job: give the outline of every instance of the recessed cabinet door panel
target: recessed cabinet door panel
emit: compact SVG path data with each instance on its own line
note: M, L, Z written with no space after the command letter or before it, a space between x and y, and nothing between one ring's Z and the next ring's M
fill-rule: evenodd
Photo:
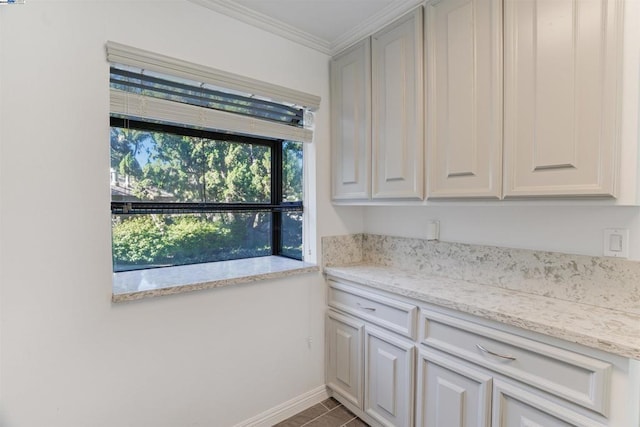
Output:
M445 0L428 4L426 10L426 31L427 95L428 99L427 120L428 169L429 173L427 197L500 197L502 186L502 4L502 0Z
M416 426L421 427L486 427L490 426L491 406L491 377L452 358L432 351L421 349L418 358L418 376L417 421Z
M547 400L514 385L500 380L494 380L492 422L492 427L511 427L515 426L532 427L604 427L604 425L596 422L558 404Z
M408 427L412 425L413 416L413 373L414 353L415 349L413 343L397 337L383 331L367 326L365 332L365 412L384 426Z
M370 195L371 167L371 84L370 41L367 39L333 59L331 63L331 82L332 94L331 98L332 130L332 187L334 199L368 199Z
M348 400L359 408L363 407L362 395L363 391L362 371L363 367L362 362L363 332L364 324L360 321L329 311L326 320L326 380L327 386Z
M373 198L394 198L423 199L424 160L423 123L423 75L422 7L414 12L394 23L372 37L372 124Z
M619 145L618 127L621 36L621 5L617 0L505 0L505 196L589 195L615 196Z

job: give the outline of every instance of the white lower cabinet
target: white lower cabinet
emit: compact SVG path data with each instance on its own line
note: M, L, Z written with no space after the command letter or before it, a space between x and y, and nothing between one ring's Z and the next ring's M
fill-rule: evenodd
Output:
M444 308L330 277L326 331L326 383L333 395L366 422L375 427L640 427L640 362Z
M413 426L413 417L415 346L412 341L364 323L359 319L341 314L333 310L328 310L326 318L326 384L346 406L355 411L360 416L373 425L406 427Z
M491 409L492 377L474 368L465 365L453 358L442 355L427 349L420 349L418 357L418 374L416 416L416 425L424 427L446 426L451 427L489 427L491 420Z
M365 412L384 426L413 426L413 398L414 358L415 348L414 343L368 325L365 329Z
M342 315L331 310L327 313L326 322L326 384L358 408L363 408L362 355L362 348L364 323L356 319Z
M417 313L417 306L347 283L329 280L328 303L330 307L327 313L326 332L326 374L327 386L341 402L369 424L376 427L412 427L414 423L414 392Z
M587 417L564 405L557 403L558 399L543 393L534 393L531 388L451 356L427 349L420 349L418 359L418 377L416 415L416 425L422 427L592 427L602 427L606 425Z
M603 427L604 424L594 421L562 406L546 399L542 398L519 387L499 380L495 380L493 389L494 393L493 404L492 427L510 427L514 426L533 427Z

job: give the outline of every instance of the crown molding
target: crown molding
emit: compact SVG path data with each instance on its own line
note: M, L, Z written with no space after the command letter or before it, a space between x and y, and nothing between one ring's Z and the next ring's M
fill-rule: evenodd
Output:
M416 7L424 3L424 0L397 0L338 38L331 41L315 36L296 27L275 19L229 0L187 0L194 3L261 29L280 36L325 54L333 56L359 41L372 34Z
M261 29L280 36L326 54L331 55L331 50L330 43L323 39L308 33L290 25L228 0L189 0L189 1L248 24Z
M420 5L424 4L424 0L397 0L392 3L351 30L338 37L331 45L331 54L332 56L343 51L352 45L373 34L388 24L389 24Z

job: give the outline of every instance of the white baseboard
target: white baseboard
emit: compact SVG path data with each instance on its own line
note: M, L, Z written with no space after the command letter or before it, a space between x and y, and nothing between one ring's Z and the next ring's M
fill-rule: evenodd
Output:
M325 400L329 397L326 387L323 385L314 389L299 396L240 423L233 427L270 427L312 406Z

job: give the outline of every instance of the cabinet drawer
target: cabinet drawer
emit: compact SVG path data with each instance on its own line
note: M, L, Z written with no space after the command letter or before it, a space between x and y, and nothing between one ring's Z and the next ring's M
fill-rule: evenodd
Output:
M609 392L612 364L522 337L514 335L438 312L422 309L420 317L421 328L420 342L425 345L452 354L513 378L606 416L608 415Z
M416 333L417 307L412 305L374 294L353 286L329 280L329 286L328 305L343 312L348 313L397 333L404 336L415 339Z

